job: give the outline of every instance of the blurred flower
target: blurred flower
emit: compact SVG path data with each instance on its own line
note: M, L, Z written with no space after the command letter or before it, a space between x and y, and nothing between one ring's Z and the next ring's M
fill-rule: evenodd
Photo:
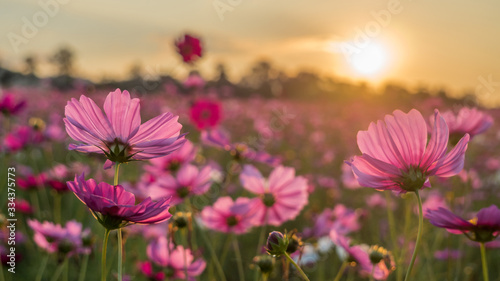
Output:
M67 103L65 110L66 119L64 118L67 133L76 141L82 142L82 144L70 144L69 149L87 153L91 152L105 154L108 159L105 167L109 168L116 162L122 163L134 160L142 160L165 156L176 150L185 142L184 135L179 135L182 125L177 122L178 116L174 116L170 113L164 113L152 119L141 125L139 98L131 99L128 91L121 92L119 88L114 92L110 92L104 103L105 117L93 100L83 95L80 97L80 101L73 99Z
M209 99L197 99L190 108L190 120L199 130L203 130L215 128L221 122L222 116L222 107L220 103L216 101Z
M16 211L18 211L21 213L26 214L28 215L33 213L33 209L28 201L27 201L23 199L16 199L16 201L15 205Z
M35 137L36 134L31 127L27 126L19 126L16 127L6 135L3 141L3 144L6 150L10 152L15 152L23 149L27 146L31 144L40 142Z
M90 228L83 230L81 224L73 220L66 223L64 228L60 224L56 224L46 221L42 223L36 220L28 220L28 225L34 230L34 240L37 245L48 252L51 253L57 252L70 255L83 253L84 254L90 254L92 249L91 236Z
M439 260L458 259L462 257L462 251L458 250L448 249L443 249L445 250L435 251L434 253L434 257Z
M424 202L423 202L422 206L424 217L427 213L428 215L429 210L436 210L440 208L448 208L445 198L438 193L434 192L429 194ZM413 211L418 212L417 208Z
M186 249L182 246L175 247L173 243L169 242L165 237L160 237L149 244L147 248L147 256L152 263L160 267L164 277L171 279L178 279L194 281L196 276L199 276L204 270L206 266L206 262L202 259L194 260L194 257L189 249ZM141 269L142 273L149 277L158 278L158 273L153 272L153 266L143 265ZM185 274L185 268L187 272L187 277ZM164 279L156 279L160 281Z
M491 207L483 208L478 212L476 217L468 221L465 220L446 209L442 208L435 210L429 210L426 217L433 225L444 228L449 232L455 234L465 234L470 240L483 243L491 241L497 238L500 233L500 209L494 205L489 206Z
M308 202L307 180L301 176L295 177L295 169L281 166L276 167L271 173L268 179L263 178L260 172L253 166L249 165L245 165L243 171L240 175L240 180L243 187L249 191L259 196L259 198L252 199L252 212L255 212L252 222L256 225L264 225L268 224L278 226L284 222L295 218Z
M177 52L181 55L184 62L188 63L192 63L199 58L202 57L202 48L201 44L200 39L185 33L184 37L179 39L175 41L175 45L177 48Z
M458 114L455 114L451 111L445 111L442 115L448 126L450 135L450 142L454 145L458 142L463 135L468 133L472 139L474 136L482 133L492 126L493 122L492 116L475 108L470 108L464 107L459 110ZM431 116L431 125L434 121Z
M26 105L26 101L23 100L18 102L15 102L14 94L13 94L9 92L5 92L5 94L0 97L0 112L7 116L12 115L14 115L20 112Z
M109 230L120 228L132 223L143 224L152 224L161 222L169 219L172 215L168 212L169 206L170 198L164 198L155 203L149 197L135 206L135 197L132 193L125 191L121 185L113 186L103 182L97 184L92 178L85 182L84 174L78 177L75 176L75 180L67 182L68 186L75 194L91 211L94 216L103 226Z
M436 109L435 114L435 120L430 139L426 147L427 137L427 126L420 112L413 109L406 114L398 110L394 111L393 115L386 115L384 124L381 120L370 125L368 131L359 131L357 139L358 145L363 155L355 157L348 163L352 168L357 179L362 186L374 188L378 190L393 190L403 193L410 191L416 191L425 187L430 187L429 177L435 175L441 177L449 177L457 174L462 170L464 163L464 156L469 139L469 135L465 135L455 147L446 155L449 135L447 124Z
M211 185L211 169L208 165L200 169L193 165L189 164L186 164L181 167L175 176L168 174L158 178L156 182L151 185L149 189L149 194L154 198L171 197L171 203L175 205L184 201L187 197L195 195L200 195L208 191Z
M238 234L246 233L253 226L251 222L250 204L249 206L250 199L242 197L238 197L234 202L230 197L226 196L218 199L212 206L208 206L203 209L201 213L201 217L204 225L210 229L222 232L232 232Z
M201 132L201 139L202 143L219 148L223 149L229 152L233 157L237 161L241 161L247 159L249 160L267 164L271 166L278 166L281 162L280 158L271 155L266 152L262 151L256 151L249 147L243 143L231 143L229 136L226 132L220 129L215 129L213 130L205 130Z
M46 185L47 181L47 177L45 173L41 173L36 175L34 174L28 174L28 175L18 179L17 183L18 187L24 190L33 190L42 188Z
M191 141L187 140L178 150L177 150L166 156L162 157L155 158L150 160L151 165L147 165L143 168L148 172L157 177L158 177L166 173L175 172L182 166L194 160L196 156L198 150Z
M262 274L269 274L273 271L275 263L275 259L271 256L267 255L260 255L255 257L254 257L253 261L259 268Z
M329 234L332 229L335 229L338 234L345 235L353 231L358 231L361 227L359 220L361 214L355 210L346 207L342 204L337 204L333 209L329 208L325 208L314 220L315 223L313 229L308 229L304 231L308 237L321 237Z
M187 78L183 83L186 88L192 88L201 89L204 87L205 83L204 79L200 76L198 72L191 72Z

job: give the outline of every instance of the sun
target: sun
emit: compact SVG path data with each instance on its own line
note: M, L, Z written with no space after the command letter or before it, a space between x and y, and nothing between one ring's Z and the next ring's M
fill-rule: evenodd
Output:
M377 43L371 43L368 45L358 49L358 52L351 54L349 59L349 63L355 72L360 75L367 76L371 76L379 74L388 66L388 55L386 49L381 44Z

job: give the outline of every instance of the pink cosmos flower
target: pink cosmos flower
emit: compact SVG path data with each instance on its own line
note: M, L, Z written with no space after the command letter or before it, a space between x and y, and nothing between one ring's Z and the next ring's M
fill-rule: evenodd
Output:
M14 115L20 112L26 105L26 101L23 100L18 102L15 102L14 94L10 93L6 93L1 97L0 98L0 112L1 112L5 115Z
M455 234L464 234L473 241L480 242L488 242L494 240L500 233L500 209L494 205L489 206L491 207L483 208L478 212L476 217L468 221L454 214L449 210L442 208L435 210L429 210L426 217L433 225L444 228L449 232Z
M212 146L223 149L227 151L232 155L235 160L240 161L247 159L249 160L267 164L271 166L278 166L281 162L280 158L271 155L266 152L262 151L256 151L251 148L247 145L243 143L231 143L229 136L225 131L218 129L214 130L206 130L201 132L201 142L207 145Z
M376 123L371 123L367 131L358 131L357 142L363 156L355 156L352 161L346 162L351 166L356 177L362 186L374 188L378 190L393 190L403 193L410 191L415 191L424 187L430 187L429 177L435 175L441 177L450 177L460 172L464 164L464 156L470 136L466 134L450 152L446 153L449 135L447 124L436 109L435 114L435 120L430 139L427 144L427 124L419 111L413 109L406 114L398 110L394 111L393 115L386 115L385 123L380 120Z
M301 176L296 177L294 168L279 166L272 171L268 179L265 179L257 169L251 165L245 165L240 176L240 180L243 187L249 191L259 196L259 198L252 199L251 208L255 213L252 219L255 225L264 225L268 224L278 226L286 221L294 219L308 202L308 190L307 180Z
M28 220L28 225L34 230L34 241L39 247L50 253L59 252L70 255L81 253L90 254L91 250L91 233L89 227L82 231L82 225L74 220L68 221L64 228L60 224L56 224L46 221L42 223L36 220Z
M124 163L133 160L141 160L150 159L167 155L177 149L185 142L184 135L179 135L182 125L177 122L178 117L168 113L164 113L152 119L141 125L139 98L131 99L128 91L121 92L119 88L114 92L110 92L104 103L105 116L92 99L82 95L79 101L73 99L66 104L65 111L66 118L64 118L67 133L75 140L82 144L70 144L69 149L87 153L93 152L105 154L108 160L104 167L108 168L112 166L114 162Z
M6 135L3 141L3 144L6 150L11 152L15 152L23 149L33 142L33 131L31 127L27 126L20 126L15 128L10 132Z
M169 280L179 279L192 281L196 280L195 277L200 275L204 270L206 266L206 262L202 259L194 260L194 257L189 249L185 249L182 245L176 247L164 237L160 237L149 244L147 248L147 255L152 264L148 265L143 263L141 266L142 273L149 277L156 278L156 280L165 280L157 277L169 278ZM162 275L157 272L154 272L153 264L159 266L161 271ZM185 274L185 269L187 269L187 277Z
M376 280L386 280L390 273L390 271L387 266L383 260L375 265L372 264L368 253L368 247L364 247L361 245L350 246L350 239L337 233L334 229L330 233L330 237L337 248L337 252L345 256L345 259L350 262L354 262L358 267L359 271L362 276L370 276L373 270L373 278Z
M477 135L482 133L492 126L493 122L493 118L488 114L475 108L471 108L463 107L456 115L451 111L447 111L442 114L442 116L445 120L448 126L452 141L455 140L455 144L460 138L460 137L467 133L469 134L471 138ZM431 123L434 121L431 117Z
M202 48L201 44L200 39L185 33L184 37L179 39L175 41L175 45L177 48L177 52L181 55L184 62L187 63L192 63L202 56Z
M38 189L44 187L47 182L47 177L45 173L41 173L36 175L34 174L29 174L26 176L22 178L18 179L18 185L21 189L26 190L33 190Z
M16 199L16 203L15 204L17 211L21 212L21 213L29 215L33 213L33 209L29 202L23 199Z
M200 130L211 129L216 127L221 122L222 116L222 106L217 102L213 100L209 99L197 99L190 108L190 119L193 124Z
M321 237L329 234L333 228L337 233L341 235L345 235L351 232L359 230L361 226L359 222L360 216L360 212L346 207L342 204L337 204L333 209L327 208L323 210L323 212L316 217L314 227L311 232L308 236Z
M144 170L156 177L162 176L166 173L174 172L178 171L180 167L194 160L196 156L198 150L191 141L187 140L178 150L177 150L166 156L162 157L155 158L150 160L151 165L145 165Z
M440 208L447 208L447 206L445 198L438 193L437 192L433 193L429 193L425 201L423 202L422 206L424 217L429 211L430 210L436 210ZM418 208L413 211L418 212Z
M226 196L218 199L212 206L208 206L203 209L201 213L201 217L204 225L209 228L218 231L227 233L232 232L238 234L246 233L252 227L250 209L250 199L242 197L238 198L234 202L230 197Z
M186 88L191 88L202 89L205 85L205 81L197 72L194 72L190 73L187 79L183 83Z
M113 186L103 182L98 184L92 179L85 181L84 174L79 177L75 176L75 180L67 182L69 188L91 211L96 219L106 228L110 230L123 227L131 223L144 224L153 224L165 221L172 216L168 211L169 207L170 198L164 198L154 203L149 197L135 206L136 200L134 194L126 191L121 185Z
M183 200L189 196L200 195L208 191L211 184L211 169L208 165L200 169L195 166L190 164L186 164L180 168L175 176L168 174L162 177L158 178L156 182L150 187L150 193L153 198L166 197L171 197L172 204L177 204L183 202Z

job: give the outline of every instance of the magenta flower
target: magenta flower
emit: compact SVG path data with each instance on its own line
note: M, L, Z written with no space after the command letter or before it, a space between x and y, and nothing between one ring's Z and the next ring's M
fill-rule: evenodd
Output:
M34 230L34 241L39 247L50 253L58 252L70 255L82 253L86 254L90 254L91 250L91 235L89 227L83 230L81 224L73 220L66 223L65 228L60 225L45 221L41 223L36 220L28 220L28 225Z
M209 190L211 183L211 173L212 169L208 166L198 169L195 165L187 164L180 168L175 176L168 174L158 179L150 188L150 193L153 198L166 197L171 197L172 204L177 204L183 202L184 199L190 196L197 195L201 195Z
M175 45L178 53L182 56L183 61L186 63L192 63L199 58L202 57L202 48L201 44L200 39L185 33L184 37L179 39L175 41Z
M131 223L142 224L153 224L165 221L172 216L168 211L169 207L170 198L164 198L155 203L149 197L135 206L136 200L134 194L124 190L121 185L113 186L103 182L97 184L92 178L85 182L84 174L78 177L75 176L75 180L67 182L69 189L89 208L96 219L108 230L117 229L125 226Z
M482 243L491 241L497 238L500 233L500 209L494 205L489 206L491 207L483 208L478 212L476 217L468 221L465 220L446 209L442 208L435 210L428 210L426 217L430 222L432 224L438 227L444 228L451 233L458 234L464 234L473 241L480 242Z
M19 102L15 102L14 94L10 93L5 93L0 99L0 112L1 112L5 115L9 116L10 115L14 115L18 113L26 106L26 102L24 100Z
M276 167L270 174L269 179L265 179L255 167L250 165L245 165L243 171L240 175L240 181L244 188L253 193L259 196L259 198L252 199L252 211L255 212L252 220L255 225L264 225L268 224L278 226L284 222L295 218L308 202L307 180L301 176L295 177L295 169L281 166Z
M238 198L234 202L230 197L226 196L218 199L212 206L208 206L203 209L201 213L201 217L204 225L209 228L218 231L227 233L232 232L238 234L246 233L253 225L251 219L252 219L250 211L250 199L242 197Z
M151 165L146 165L144 168L147 172L157 177L164 175L166 173L174 172L178 171L180 167L194 160L196 156L198 150L191 141L188 140L177 150L166 156L162 157L155 158L150 160Z
M4 148L5 146L6 151L12 152L16 152L23 149L32 143L35 143L34 133L32 128L28 126L20 126L15 128L5 136L3 142Z
M147 248L147 255L150 261L155 265L159 266L164 274L163 277L166 277L172 280L178 279L194 281L196 276L199 276L204 270L206 266L206 262L201 258L196 260L189 249L186 249L182 246L175 247L173 243L168 241L165 237L160 237L149 244ZM154 272L154 268L146 265L141 266L143 273L150 277L156 278L162 276ZM187 271L187 276L185 275L185 271ZM164 279L156 279L160 281Z
M18 185L21 189L26 190L32 190L39 189L44 187L48 180L46 175L45 173L41 173L36 175L34 174L29 174L23 178L18 179Z
M200 130L211 129L216 127L221 122L222 116L222 106L218 102L208 99L199 99L193 103L193 104L190 108L190 119L193 124Z
M436 109L435 120L430 139L427 144L427 124L419 111L413 109L406 114L398 110L394 111L393 115L387 115L384 122L380 120L376 123L371 123L367 131L358 131L357 142L363 156L355 156L352 161L346 162L351 166L356 177L362 186L374 188L378 190L393 190L403 193L410 191L416 191L424 187L430 187L429 176L449 177L457 174L462 170L464 163L464 156L470 136L466 134L450 152L446 153L449 135L447 124Z
M451 137L451 141L457 143L461 136L467 133L469 134L471 138L477 135L482 133L492 126L493 122L492 116L475 108L471 108L464 107L455 115L452 111L447 111L442 114L442 116L445 120L448 126ZM434 121L431 117L431 124Z
M66 104L65 111L66 118L64 118L67 133L75 140L82 144L70 144L69 149L87 153L93 152L105 154L108 160L105 166L109 168L116 162L122 163L134 160L141 160L150 159L167 155L177 149L185 142L184 135L179 135L182 125L177 122L178 116L174 116L170 113L164 113L152 119L141 125L139 98L131 99L128 91L121 92L119 88L114 92L110 92L104 103L105 116L92 99L82 95L79 101L73 99Z

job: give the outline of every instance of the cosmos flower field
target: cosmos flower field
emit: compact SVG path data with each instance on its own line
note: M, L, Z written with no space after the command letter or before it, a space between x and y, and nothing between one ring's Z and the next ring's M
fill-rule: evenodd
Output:
M351 280L500 280L500 242L497 238L500 232L500 152L499 109L484 109L436 96L392 98L374 95L310 101L253 96L244 98L229 94L224 96L192 79L185 85L165 84L160 91L142 94L126 89L78 88L62 92L49 86L35 88L17 87L2 90L0 101L2 128L0 137L2 154L1 235L2 280ZM178 43L180 54L187 63L186 53L200 51ZM11 217L16 219L14 233L9 227ZM16 273L9 272L13 259Z

